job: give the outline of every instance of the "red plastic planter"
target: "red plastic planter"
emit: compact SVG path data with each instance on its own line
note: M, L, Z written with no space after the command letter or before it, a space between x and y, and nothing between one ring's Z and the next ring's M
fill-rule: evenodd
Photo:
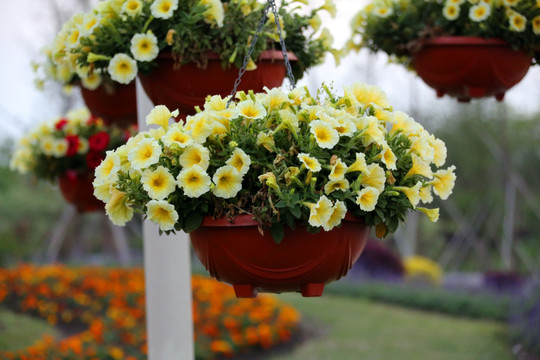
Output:
M321 296L325 285L344 276L359 257L367 241L370 228L360 219L348 216L342 222L341 226L328 232L322 230L316 234L309 233L299 225L294 231L286 226L284 238L280 244L275 243L269 231L261 235L250 215L244 215L236 217L232 224L225 219L214 220L210 218L205 218L201 227L191 233L191 241L196 254L213 277L220 281L232 284L237 297L255 297L258 292L300 292L304 296Z
M161 53L158 58L158 66L149 75L140 74L139 78L146 93L155 105L166 105L170 110L179 109L181 119L195 113L194 106L203 106L206 96L211 95L220 95L224 97L230 94L238 75L238 69L234 66L224 70L218 54L211 54L206 69L199 68L193 63L184 64L178 69L174 69L174 59L170 53ZM257 69L245 72L237 90L253 90L257 92L263 91L264 86L271 88L281 85L285 76L285 68L283 56L281 51L264 51L260 56L257 63ZM293 61L297 60L296 56L288 52L289 60Z
M137 125L137 116L136 93L135 83L134 81L127 85L115 83L112 87L99 86L96 90L90 90L81 86L81 93L86 105L92 114L102 118L105 124L110 125L114 124L125 128L131 125Z
M436 90L437 96L441 97L446 94L461 101L468 102L472 98L495 96L498 101L502 101L506 91L518 83L526 75L533 59L523 51L515 51L502 39L486 39L478 37L438 37L427 41L423 47L415 56L412 64L425 83Z
M104 211L104 203L93 196L93 191L94 191L92 183L93 179L93 174L85 173L77 173L73 171L68 171L67 173L59 177L59 187L66 201L74 205L79 213L98 211Z

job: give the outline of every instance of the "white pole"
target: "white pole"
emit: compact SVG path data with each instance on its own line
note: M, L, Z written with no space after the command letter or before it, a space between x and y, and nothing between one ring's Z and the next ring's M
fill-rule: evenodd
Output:
M148 360L194 360L191 282L190 247L188 235L182 232L169 236L165 235L159 236L158 226L151 222L146 220L143 225L144 260L145 272L147 326L148 338ZM147 129L145 118L153 107L151 102L146 95L138 79L137 80L137 100L138 122L140 131Z

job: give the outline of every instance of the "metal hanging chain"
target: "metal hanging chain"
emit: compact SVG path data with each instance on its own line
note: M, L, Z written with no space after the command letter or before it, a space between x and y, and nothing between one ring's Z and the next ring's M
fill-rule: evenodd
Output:
M275 4L275 0L269 0L269 3L271 3L273 14L274 12L274 21L277 27L277 31L279 36L280 44L281 46L288 77L290 82L290 90L294 89L295 85L295 79L292 70L291 65L289 60L285 43L282 33L282 31L279 19L278 11Z
M239 71L237 79L236 79L228 101L227 106L232 102L237 91L237 89L241 82L242 77L246 71L250 59L259 36L266 21L267 14L270 7L272 7L272 11L274 14L274 22L276 24L286 68L290 83L291 88L294 88L295 84L295 80L292 71L289 59L288 58L284 40L282 34L277 11L274 0L268 0L259 23L256 31L253 37L247 53L243 60L243 64Z

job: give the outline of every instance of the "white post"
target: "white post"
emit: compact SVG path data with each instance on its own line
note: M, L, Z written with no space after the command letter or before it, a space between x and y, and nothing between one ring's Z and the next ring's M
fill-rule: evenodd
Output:
M159 227L150 221L143 221L144 259L146 295L146 308L148 340L148 360L194 360L191 284L190 246L187 234L183 233L168 236L164 235L159 236ZM137 100L138 122L140 131L147 129L145 118L153 107L152 103L145 94L138 79L137 81Z

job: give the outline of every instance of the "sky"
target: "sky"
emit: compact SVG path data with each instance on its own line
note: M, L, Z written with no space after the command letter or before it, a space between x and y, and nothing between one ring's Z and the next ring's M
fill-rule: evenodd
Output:
M45 92L37 90L34 85L35 76L32 70L31 61L40 60L40 50L54 39L59 25L55 23L51 5L54 0L20 0L16 1L0 0L3 10L0 15L0 137L19 137L38 123L60 116L64 105L58 97L58 86L49 83ZM386 55L371 54L364 50L359 53L352 53L343 59L341 64L337 68L331 55L327 57L325 63L310 70L298 84L306 85L312 90L318 88L322 82L333 83L336 90L355 81L364 82L379 86L388 94L391 105L396 109L410 113L414 112L415 119L422 123L422 114L426 114L450 112L458 106L466 106L448 98L438 99L432 89L428 87L413 73L396 64L389 64ZM520 113L531 114L540 114L540 66L534 66L523 80L506 94L505 103ZM366 0L335 0L338 12L335 19L323 15L323 25L329 28L334 38L335 47L343 46L351 34L349 24L353 15L364 6ZM75 2L56 0L56 3L66 3L61 9L66 16L76 13ZM74 107L82 105L79 93L75 90L73 96ZM494 99L482 100L482 106L490 107L495 103ZM323 0L310 0L310 6L322 6ZM96 0L87 0L94 4Z

